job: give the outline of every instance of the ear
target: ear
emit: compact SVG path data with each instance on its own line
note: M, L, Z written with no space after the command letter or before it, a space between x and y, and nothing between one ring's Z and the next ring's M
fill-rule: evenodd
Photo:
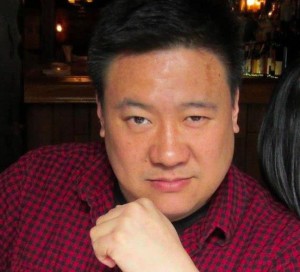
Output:
M239 106L239 89L237 89L235 95L233 103L232 114L232 121L233 129L234 133L238 133L240 130L238 123Z
M97 111L97 115L99 119L100 123L100 131L99 133L100 137L104 138L105 136L105 126L104 119L103 108L97 96L96 97Z

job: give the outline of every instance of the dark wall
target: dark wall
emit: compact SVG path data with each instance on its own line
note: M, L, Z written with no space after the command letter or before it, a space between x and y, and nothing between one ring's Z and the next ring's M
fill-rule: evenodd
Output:
M12 0L8 1L1 1L0 4L0 172L19 157L22 151L21 123L20 119L21 111L22 92L21 81L21 63L19 51L20 41L20 34L18 24L20 5L18 0Z

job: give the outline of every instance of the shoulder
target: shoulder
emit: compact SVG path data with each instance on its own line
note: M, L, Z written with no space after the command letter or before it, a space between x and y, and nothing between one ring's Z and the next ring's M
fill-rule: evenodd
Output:
M84 144L78 143L73 143L49 146L42 147L28 152L20 158L17 162L12 165L2 173L1 178L3 180L9 180L14 183L18 183L21 187L23 183L30 184L38 180L40 184L47 179L52 179L56 177L62 180L67 176L69 180L73 176L79 175L79 173L84 171L97 162L101 165L102 161L107 164L105 148L103 144L96 142L94 143L88 143Z
M233 187L240 192L238 195L241 198L247 199L247 210L254 211L252 212L257 214L255 215L260 218L260 222L269 221L267 220L275 221L273 222L275 225L277 221L282 222L282 220L291 220L296 224L300 224L300 218L289 209L272 194L268 189L263 186L263 183L255 179L233 166L230 170L228 174L232 176L233 183ZM274 218L281 219L281 220L274 220Z
M241 246L245 246L247 250L252 252L245 261L245 263L250 263L267 268L271 268L271 271L300 271L300 218L274 197L270 191L263 187L261 183L234 167L232 167L229 172L231 179L231 190L235 195L234 201L239 210L236 228L236 234L233 240Z
M42 147L35 150L30 151L23 156L15 163L5 170L0 176L0 189L5 196L10 195L16 199L19 198L20 203L25 201L25 197L29 201L41 197L46 194L71 191L76 187L77 181L88 174L93 169L97 169L92 173L98 177L102 174L110 167L106 155L104 145L97 143L78 144L78 143L66 144Z
M58 145L46 146L30 151L22 157L19 161L21 162L25 161L27 166L33 166L37 164L42 165L55 165L59 163L67 163L71 166L80 164L84 162L94 161L106 155L105 149L103 144L96 142L94 143L70 143Z
M252 233L253 237L262 247L265 246L270 252L272 248L272 252L281 260L284 259L278 255L289 254L294 254L298 256L300 255L300 218L286 207L286 206L275 198L270 191L263 187L261 183L235 168L232 172L236 177L236 182L242 183L244 197L248 199L247 210L244 215L245 215L243 224L248 225L251 229L250 233ZM300 258L299 260L299 270L300 268Z
M99 142L93 142L91 143L69 143L57 145L44 146L28 152L25 156L34 157L55 156L72 157L83 156L83 158L87 158L92 156L97 156L105 150L104 145Z

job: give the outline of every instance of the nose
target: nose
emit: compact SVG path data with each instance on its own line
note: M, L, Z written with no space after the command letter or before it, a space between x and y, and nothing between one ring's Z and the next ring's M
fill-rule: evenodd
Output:
M187 142L188 138L187 140L177 127L170 124L162 127L158 129L154 138L152 144L150 148L150 161L154 164L169 168L184 164L188 161L190 155L189 148Z

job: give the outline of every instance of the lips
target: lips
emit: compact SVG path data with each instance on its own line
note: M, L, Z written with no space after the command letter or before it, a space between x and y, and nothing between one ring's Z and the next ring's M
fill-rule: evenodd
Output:
M170 179L161 178L157 179L150 179L151 185L155 190L161 191L159 192L171 193L178 192L184 189L191 181L191 179L189 178L184 178Z

